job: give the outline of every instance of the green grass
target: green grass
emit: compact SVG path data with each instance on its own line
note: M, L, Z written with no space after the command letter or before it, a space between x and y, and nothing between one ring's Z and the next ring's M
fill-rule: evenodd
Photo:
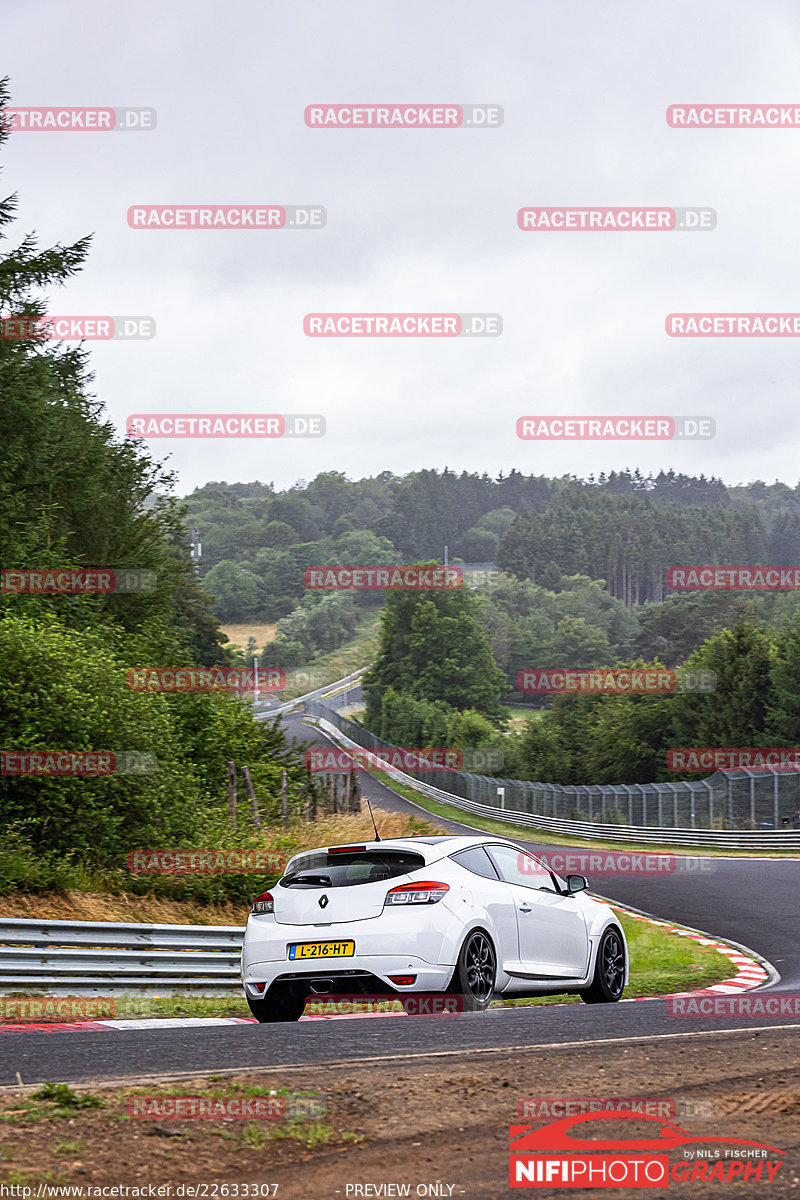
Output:
M731 977L735 970L728 959L713 948L699 945L695 940L670 933L641 919L624 915L617 912L628 943L630 962L630 981L624 992L625 998L633 999L701 988ZM499 1001L515 1007L533 1004L582 1003L577 996L563 995L532 1000L528 999Z
M564 835L535 827L517 825L511 822L493 820L429 798L405 784L397 782L381 771L370 772L375 779L399 795L413 802L434 816L462 823L496 835L555 845L572 846L579 842L589 847L613 850L709 857L718 856L748 858L778 857L797 858L797 852L790 850L770 850L768 856L763 852L729 849L717 850L705 847L673 846L666 842L642 843L603 840L599 838L582 838L576 834Z
M48 1080L41 1089L33 1094L33 1099L51 1101L61 1108L72 1109L103 1107L104 1102L101 1098L87 1094L80 1094L64 1083L56 1083Z
M625 992L625 997L634 998L695 989L730 977L733 971L730 961L712 948L699 945L696 941L670 933L641 919L618 914L628 942L631 981ZM250 1016L244 997L232 996L224 998L180 997L143 998L123 997L117 1003L117 1015L131 1017L158 1016ZM496 1001L495 1004L529 1005L580 1002L578 997L562 995L531 1000ZM243 1089L254 1094L261 1094L261 1089Z
M333 1127L316 1122L311 1123L290 1121L284 1124L262 1124L251 1122L246 1123L240 1131L226 1130L219 1131L218 1135L227 1140L235 1140L241 1149L262 1149L271 1141L290 1138L301 1141L308 1149L313 1149L316 1145L329 1143L334 1135Z
M188 995L142 996L123 995L116 999L116 1017L120 1019L130 1019L172 1017L177 1018L204 1017L250 1017L251 1014L243 995L232 993L228 996L210 997Z
M381 612L370 611L360 618L353 638L337 650L315 655L302 669L307 672L314 672L317 688L331 683L369 664L376 656L378 649ZM280 698L281 704L312 689L304 684L295 688L288 686ZM287 675L291 676L291 671L287 671Z
M521 732L528 721L532 720L540 720L545 711L544 707L537 709L529 706L505 705L502 707L503 714L507 716L510 730L514 732Z
M625 992L626 997L633 998L695 989L730 977L733 970L729 960L715 950L634 917L618 915L629 945L631 981ZM117 1016L130 1019L153 1017L219 1017L226 1016L249 1017L250 1012L242 995L232 994L224 997L176 996L150 997L120 996L116 1004ZM52 1100L63 1111L78 1106L94 1106L97 1098L78 1096L64 1084L47 1084L36 1096L40 1099ZM580 1002L576 996L562 996L500 1001L494 1004L524 1005ZM261 1088L243 1087L236 1090L255 1095L266 1094ZM218 1094L213 1088L195 1094ZM225 1085L228 1092L236 1085ZM37 1106L36 1116L42 1112Z

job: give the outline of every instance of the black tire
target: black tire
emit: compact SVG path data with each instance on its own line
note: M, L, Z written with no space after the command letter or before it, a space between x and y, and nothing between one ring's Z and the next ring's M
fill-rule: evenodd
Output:
M488 1006L494 994L497 964L495 951L491 940L485 932L479 929L471 931L462 945L448 991L461 997L464 1010L473 1012L484 1011Z
M619 1002L624 988L626 957L624 943L620 930L611 926L602 936L598 949L592 985L578 993L586 1004Z
M264 1023L297 1021L304 1011L305 1005L305 998L284 992L276 995L256 999L247 994L246 999L251 1012L259 1023Z

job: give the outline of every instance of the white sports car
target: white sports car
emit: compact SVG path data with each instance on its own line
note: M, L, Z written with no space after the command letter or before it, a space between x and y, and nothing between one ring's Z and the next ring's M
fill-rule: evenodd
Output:
M309 997L449 992L459 997L459 1008L469 1011L486 1009L494 994L520 996L576 992L588 1003L618 1002L628 978L627 944L621 927L610 907L584 894L589 882L581 875L556 876L530 852L508 840L486 837L441 836L404 838L323 848L295 855L277 885L254 900L244 935L241 977L251 1012L261 1022L298 1020Z

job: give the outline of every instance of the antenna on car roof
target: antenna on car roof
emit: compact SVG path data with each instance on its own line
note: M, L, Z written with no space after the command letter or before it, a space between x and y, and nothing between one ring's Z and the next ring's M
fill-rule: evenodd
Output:
M365 796L364 796L372 821L375 834L375 841L379 842L382 840L379 835L373 812L372 811L369 799Z

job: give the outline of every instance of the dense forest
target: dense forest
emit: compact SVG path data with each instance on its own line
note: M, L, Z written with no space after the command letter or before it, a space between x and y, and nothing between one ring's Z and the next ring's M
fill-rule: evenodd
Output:
M493 562L509 574L547 586L561 575L581 574L605 582L609 594L629 608L666 598L665 573L669 566L688 562L789 564L800 560L800 487L758 482L731 489L720 480L663 472L651 477L627 470L584 480L524 475L515 470L495 478L445 470L420 470L399 478L386 472L357 482L330 471L281 493L268 484L209 483L187 497L190 523L196 528L203 545L202 570L207 591L215 597L215 613L223 620L276 620L288 614L304 596L303 573L307 565L345 563L375 564L441 560L446 545L451 561Z
M135 441L119 437L92 392L86 351L59 342L0 338L0 553L4 569L40 571L103 568L150 572L155 586L149 591L33 595L0 588L0 744L5 754L0 782L0 891L17 885L44 887L84 868L123 872L127 851L141 845L215 846L223 839L245 840L254 830L245 819L233 833L225 807L228 762L248 765L266 816L279 801L281 770L287 770L289 796L296 798L309 780L306 770L277 727L254 723L252 714L236 694L131 692L125 675L131 666L221 665L229 658L191 562L183 505L171 495L172 481ZM46 292L69 281L85 262L90 239L40 250L33 235L23 235L0 255L0 314L26 318L44 316ZM15 771L7 755L77 752L150 763L145 772L39 774ZM0 202L0 246L12 237L18 203L13 196ZM205 882L207 898L225 891L224 879ZM249 884L242 877L230 884L245 895ZM6 86L0 81L0 108L7 100ZM9 135L0 127L0 145Z

